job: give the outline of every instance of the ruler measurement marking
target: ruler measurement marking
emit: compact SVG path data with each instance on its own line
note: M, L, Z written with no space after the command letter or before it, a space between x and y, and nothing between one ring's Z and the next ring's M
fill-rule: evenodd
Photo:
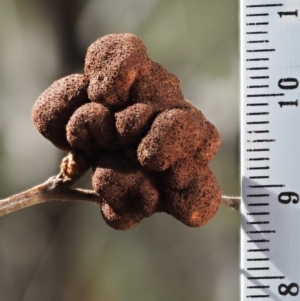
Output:
M269 295L264 295L260 294L262 295L247 295L247 298L266 298L271 296ZM260 293L264 293L266 292L262 292Z
M263 124L269 124L269 121L257 121L255 122L248 122L246 123L250 125Z
M245 25L250 26L259 25L257 26L262 25L269 25L269 22L259 22L255 23L248 23Z
M247 112L246 115L249 116L253 116L264 115L268 115L271 113L268 111L263 110L265 111L257 111Z
M269 133L269 130L263 130L261 131L247 131L247 133L252 134L252 133L259 134L265 133Z
M247 222L248 225L266 225L270 224L270 222L266 222L268 221L264 222Z
M271 168L268 166L260 166L258 167L252 167L246 168L249 170L267 170ZM260 185L255 185L258 186L262 186Z
M268 34L268 32L266 31L256 31L252 32L246 32L246 34Z
M262 280L269 279L267 280L281 279L285 279L285 276L259 276L255 277L251 276L246 278L249 280Z
M268 176L251 176L248 178L253 179L267 179L270 177Z
M267 194L251 194L247 195L247 197L268 197L271 195Z
M250 40L252 41L247 41L247 43L269 43L269 40Z
M269 79L269 76L255 76L253 77L248 77L251 79Z
M261 222L248 222L246 223L250 225L261 224L269 224L269 221L263 221Z
M271 251L267 248L263 248L265 249L248 249L247 252L267 252Z
M274 49L252 49L250 50L250 49L246 51L248 52L273 52L276 50Z
M255 70L267 70L270 68L266 67L251 67L249 68L246 69L252 71Z
M251 86L246 87L251 89L252 88L269 88L269 85L253 85Z
M279 187L281 188L286 186L282 184L269 184L267 185L250 185L247 187L252 188L275 188Z
M247 270L255 270L253 271L260 270L268 270L271 268L267 267L259 267L257 268L247 268Z
M270 104L266 103L247 103L247 106L267 106Z
M248 258L247 261L268 261L271 259L267 258Z
M248 240L247 243L268 243L271 241L266 239L262 239L260 240Z
M269 13L262 13L260 14L247 14L246 17L250 17L265 16L269 16Z
M246 159L249 161L262 161L269 160L269 158L267 157L262 157L258 158L252 158Z
M277 140L273 139L260 139L256 140L247 140L247 142L252 143L259 143L266 142L267 143L274 142Z
M269 61L269 58L253 58L251 59L246 59L246 61Z
M260 230L258 231L247 231L247 233L252 234L272 234L277 232L274 230Z
M270 212L249 212L246 214L251 216L254 215L270 215Z
M271 132L267 130L263 131L247 131L247 133L251 134L255 133L253 134L267 134Z
M282 93L275 93L271 94L251 94L245 95L248 97L272 97L283 96L286 94Z
M248 8L252 8L256 7L254 8L261 7L273 7L282 6L284 5L280 3L278 4L268 4L254 5L249 5L245 6Z
M258 152L271 151L269 149L247 149L247 152Z
M247 288L252 289L261 289L270 288L270 286L247 286Z
M260 207L265 206L269 206L269 203L251 203L247 205L250 206L254 206L252 207L258 206L262 206ZM246 223L249 224L254 224L258 222L248 222L250 223Z

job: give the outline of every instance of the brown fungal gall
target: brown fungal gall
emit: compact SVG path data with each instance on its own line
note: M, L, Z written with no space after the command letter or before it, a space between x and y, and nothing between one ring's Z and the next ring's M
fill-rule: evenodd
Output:
M192 227L199 227L205 225L216 213L219 207L221 199L221 193L216 180L212 172L208 166L201 166L198 170L192 182L188 186L188 187L182 190L169 190L166 194L166 212L172 215L186 225Z
M89 78L90 82L88 89L88 93L89 97L92 101L99 102L107 106L116 107L124 106L128 98L129 90L146 58L147 58L147 53L146 48L140 39L133 35L125 33L126 34L115 34L107 35L97 40L88 48L85 61L85 75Z
M137 103L115 114L117 135L119 141L124 145L134 145L138 143L148 130L151 124L152 118L154 115L154 111L150 105L139 103Z
M127 230L132 228L139 224L142 220L143 218L144 217L137 214L129 212L124 212L120 215L119 213L115 212L109 204L104 201L101 205L101 212L104 219L107 224L108 225L113 228L117 230Z
M71 117L67 125L66 130L67 139L70 145L74 148L83 150L96 151L102 148L107 148L111 146L113 142L114 138L114 120L113 115L107 108L100 104L96 103L87 103L77 109Z
M220 146L221 142L220 133L216 130L215 126L208 121L206 121L206 130L202 145L199 148L196 153L196 159L197 157L199 163L204 164L208 164L213 158L217 152Z
M94 190L98 193L103 201L102 206L102 213L107 224L116 229L125 230L134 226L144 218L150 216L156 212L158 204L159 194L150 177L145 174L140 167L136 165L120 152L117 156L114 154L107 154L103 153L98 155L99 156L94 166L93 183Z
M195 164L195 159L194 158L189 158L191 157L176 161L172 166L160 174L159 176L164 186L174 190L181 190L186 188L191 182L195 177L195 172L197 171L198 167L199 166Z
M140 72L132 86L130 94L130 100L134 103L143 103L147 104L151 106L155 112L161 112L171 108L180 107L186 107L187 104L184 98L183 94L181 90L181 85L179 79L173 74L167 71L166 68L150 59L148 59L141 68Z
M145 218L157 212L167 212L186 225L193 227L204 225L217 211L221 198L221 192L214 176L207 165L213 158L220 146L220 136L217 130L192 103L184 99L179 79L165 68L148 57L146 48L140 39L131 34L112 34L98 39L88 48L84 68L85 75L71 75L55 82L39 98L34 106L32 115L34 123L39 131L54 144L60 148L83 154L88 162L82 166L93 166L92 184L95 191L100 196L102 215L107 224L115 229L125 230L134 227ZM62 171L65 177L71 177L77 169L71 157L62 164Z
M203 127L205 119L203 115L199 113L198 119L192 112L179 109L174 109L170 110L167 110L158 115L154 121L149 132L147 134L142 140L138 148L138 158L142 166L151 170L162 171L168 168L177 161L182 159L194 153L201 144L203 135L205 128Z
M57 147L63 150L71 150L71 147L66 138L65 129L69 119L76 109L85 103L89 101L87 95L86 89L88 85L88 81L84 75L77 74L73 74L60 79L56 81L46 90L42 93L36 102L32 110L32 119L34 124L40 133Z

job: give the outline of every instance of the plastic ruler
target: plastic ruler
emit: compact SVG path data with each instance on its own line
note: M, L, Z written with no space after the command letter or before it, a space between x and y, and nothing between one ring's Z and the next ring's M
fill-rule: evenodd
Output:
M300 158L300 4L300 0L241 0L240 5L241 72L241 150L242 200L241 211L242 215L241 236L241 300L272 300L276 301L287 300L300 300Z

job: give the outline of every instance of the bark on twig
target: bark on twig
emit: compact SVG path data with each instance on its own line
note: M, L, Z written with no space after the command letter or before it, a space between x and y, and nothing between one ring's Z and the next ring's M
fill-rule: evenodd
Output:
M236 210L239 210L240 205L241 201L241 197L224 196L222 196L221 204L225 206L227 206L232 208Z
M0 200L0 217L6 215L10 213L30 206L48 201L88 201L100 204L100 199L98 195L92 190L75 189L69 187L70 183L63 180L59 175L50 178L45 182L28 190L12 196L2 200Z
M70 188L70 185L73 184L73 181L67 181L59 175L49 178L47 181L26 191L14 195L0 201L0 217L21 209L48 201L86 201L95 203L100 204L100 197L92 190L87 190ZM240 203L240 197L234 197L222 196L221 204L238 210Z

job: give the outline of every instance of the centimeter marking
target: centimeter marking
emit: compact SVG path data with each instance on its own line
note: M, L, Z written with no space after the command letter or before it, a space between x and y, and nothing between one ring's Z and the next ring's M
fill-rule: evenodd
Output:
M300 300L300 264L299 255L300 243L299 239L300 231L300 204L299 200L300 188L300 136L298 132L300 128L300 109L298 105L300 94L299 82L300 78L300 18L298 14L300 7L300 0L240 0L241 70L241 109L242 199L241 210L242 216L241 239L241 301L252 299L259 299L280 301L285 300Z

